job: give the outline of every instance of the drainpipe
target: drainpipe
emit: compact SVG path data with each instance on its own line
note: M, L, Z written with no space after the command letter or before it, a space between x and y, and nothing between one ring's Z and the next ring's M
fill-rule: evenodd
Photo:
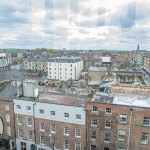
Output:
M133 108L130 108L130 116L129 129L128 134L129 132L128 141L127 145L128 143L127 147L127 150L129 150L130 146L130 142L131 130L132 120Z
M36 145L36 137L35 124L35 107L36 103L34 103L33 106L33 112L34 124L34 131L33 129L34 133L34 137L35 147Z
M16 122L15 116L16 118L14 110L15 104L13 101L13 110L14 122L14 139L15 143L14 145L15 149L17 144L16 143L16 124L15 120Z

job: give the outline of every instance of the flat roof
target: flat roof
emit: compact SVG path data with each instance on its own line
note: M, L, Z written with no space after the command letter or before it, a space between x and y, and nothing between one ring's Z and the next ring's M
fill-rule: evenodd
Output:
M108 68L106 67L89 67L89 71L100 72L104 72L108 71Z
M3 62L0 62L0 67L4 67L8 66L8 64Z
M71 63L83 61L84 60L80 57L77 57L72 56L68 57L53 57L49 58L49 62L59 62L64 63L62 62L66 63L65 62Z
M150 95L141 95L133 94L125 93L121 94L115 93L109 94L100 92L96 92L92 98L91 100L92 102L105 103L115 104L119 105L123 105L137 107L143 107L150 108Z
M84 107L85 105L85 101L89 100L87 99L88 98L84 96L80 97L73 97L72 95L60 94L56 93L58 94L50 93L43 93L45 94L41 94L39 97L39 102L47 103L56 104L64 105L73 106Z
M150 109L150 96L148 95L149 96L143 95L128 94L118 94L114 96L114 99L113 104L127 105L137 107L149 107Z

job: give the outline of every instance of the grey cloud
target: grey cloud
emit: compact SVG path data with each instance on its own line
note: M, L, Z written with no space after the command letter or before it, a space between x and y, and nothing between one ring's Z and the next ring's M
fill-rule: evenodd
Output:
M88 34L89 32L89 30L83 29L78 29L79 32L83 34Z
M7 1L2 0L1 2L0 0L0 24L3 25L9 25L9 26L16 23L26 23L28 22L27 9L26 9L22 7L17 7L17 5L13 4L12 4ZM23 15L16 15L16 11L17 12L21 14Z
M97 14L100 15L102 15L106 13L106 11L105 7L99 7L97 10Z
M85 19L79 22L79 21L75 23L79 26L82 27L86 27L91 28L96 27L97 23L97 20L95 20L97 19L93 20L89 18L90 19Z
M93 12L92 14L92 8L91 7L87 7L87 8L82 9L80 13L81 13L82 16L88 17L92 16Z

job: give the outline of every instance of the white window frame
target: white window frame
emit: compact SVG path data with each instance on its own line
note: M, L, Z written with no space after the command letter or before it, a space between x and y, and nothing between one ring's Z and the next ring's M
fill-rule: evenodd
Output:
M105 110L105 114L111 115L112 114L112 108L106 108ZM111 110L111 111L106 110L108 109Z
M119 122L122 123L126 124L127 122L127 118L128 118L126 114L122 114L120 115L119 116ZM126 119L126 121L123 121L123 119Z
M50 113L51 117L55 117L56 115L55 111L50 111Z
M50 133L56 133L56 125L55 124L51 124L50 127Z
M21 110L21 105L16 105L16 109L19 110Z
M91 134L91 138L92 140L96 140L97 138L97 130L96 129L92 129Z
M46 123L42 122L40 124L40 131L45 131L45 124Z
M20 142L20 149L22 150L26 150L27 148L27 144L24 142Z
M91 126L93 126L97 127L98 123L98 120L96 119L92 119L91 122Z
M105 128L107 128L111 129L111 121L107 120L105 122ZM108 125L109 125L109 126L108 127Z
M6 114L6 122L10 123L10 114Z
M23 138L23 129L18 129L18 136L19 138Z
M117 148L117 150L125 150L124 146L120 145L118 145Z
M111 137L110 132L107 132L107 130L104 134L104 142L106 143L110 143L111 139ZM107 135L108 133L109 137ZM110 140L105 140L108 139Z
M81 120L81 114L76 114L76 120Z
M44 115L44 109L39 109L39 113L40 115Z
M64 148L65 150L69 150L70 145L68 140L65 140L64 143Z
M17 116L17 121L18 125L22 125L22 116L20 115ZM21 123L20 121L21 118Z
M125 141L126 137L126 132L122 130L119 130L118 133L118 140L121 141Z
M76 137L80 138L81 136L81 129L80 128L76 128L75 131L75 137Z
M143 126L150 126L150 117L144 117L143 120Z
M70 116L68 112L65 112L64 114L64 118L67 119L69 119L69 115Z
M33 140L33 132L32 131L28 131L28 140Z
M93 106L92 108L92 112L97 113L98 113L98 106Z
M7 102L5 105L5 111L9 111L10 110L9 105Z
M142 132L141 139L141 143L143 144L147 144L149 139L149 134L145 132ZM146 139L143 139L144 138Z
M33 127L32 126L32 119L33 118L29 117L27 119L27 126ZM30 119L31 119L31 120L30 121Z
M97 148L98 147L94 144L91 144L90 149L91 150L96 150ZM91 147L94 146L94 148Z
M45 135L44 134L40 134L40 143L41 145L45 145Z
M64 128L64 135L70 136L69 135L69 128L70 127L66 126Z
M30 112L31 112L32 109L31 106L26 106L27 111ZM30 109L29 110L29 108L30 108Z
M81 150L81 142L75 142L75 150Z

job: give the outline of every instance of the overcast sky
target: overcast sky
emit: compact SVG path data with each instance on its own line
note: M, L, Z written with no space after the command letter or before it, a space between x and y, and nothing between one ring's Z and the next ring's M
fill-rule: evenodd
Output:
M129 0L0 0L0 48L35 48L39 47L54 48L81 49L125 49L131 50L136 48L139 42L141 49L150 49L150 0L135 0L137 1Z

